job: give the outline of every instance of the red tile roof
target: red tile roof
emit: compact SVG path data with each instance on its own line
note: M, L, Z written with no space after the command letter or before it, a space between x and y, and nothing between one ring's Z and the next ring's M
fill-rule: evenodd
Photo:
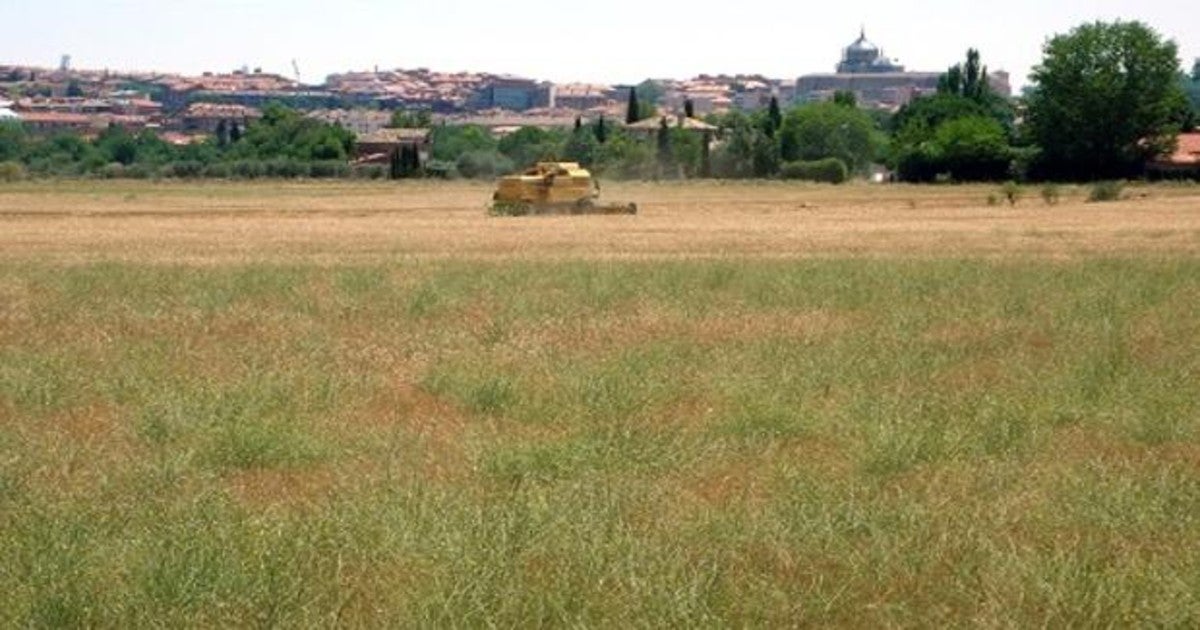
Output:
M1187 133L1179 135L1177 147L1173 154L1160 161L1174 165L1200 165L1200 132L1196 133Z
M24 122L36 124L68 124L87 125L91 123L93 117L83 114L56 112L20 112L19 115Z

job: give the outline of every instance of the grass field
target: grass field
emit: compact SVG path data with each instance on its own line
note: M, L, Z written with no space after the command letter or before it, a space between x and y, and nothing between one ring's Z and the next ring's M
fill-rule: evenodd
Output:
M1032 188L1016 208L986 204L991 187L826 187L773 184L613 184L605 197L640 202L639 217L487 218L485 185L38 183L0 187L0 627L403 627L486 626L1197 627L1200 623L1200 188L1138 187L1120 204L1085 204L1086 190L1067 189L1060 205L1046 206Z

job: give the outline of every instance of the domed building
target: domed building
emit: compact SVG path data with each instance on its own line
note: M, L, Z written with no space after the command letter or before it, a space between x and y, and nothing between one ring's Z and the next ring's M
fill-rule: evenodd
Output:
M845 74L905 72L904 66L895 63L884 55L882 50L866 39L865 28L860 33L860 38L843 50L843 57L837 68L837 73Z
M882 49L868 40L864 28L858 39L843 49L841 62L836 67L836 73L806 75L799 78L796 84L795 99L799 102L830 100L838 92L851 92L855 94L860 105L892 109L898 108L920 95L935 92L942 72L910 72L897 62L886 57ZM1003 80L1002 93L1007 93L1007 74L999 72L992 74L993 84Z

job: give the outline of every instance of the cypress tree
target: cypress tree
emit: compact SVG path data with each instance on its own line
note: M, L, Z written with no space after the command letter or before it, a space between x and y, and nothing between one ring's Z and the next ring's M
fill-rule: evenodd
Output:
M688 118L695 118L694 102L689 98L685 100L684 104L685 116Z
M581 116L577 116L575 120L574 126L574 130L577 134L582 128L582 121Z
M630 88L626 120L626 124L636 124L639 120L640 108L636 91L634 88Z
M781 128L783 118L777 97L773 95L770 100L768 110L768 117L770 128L769 136L773 136L775 131Z
M397 149L390 154L389 165L389 178L395 180L401 178L403 169L402 165L401 150Z
M603 114L601 114L597 122L595 129L595 135L598 143L603 144L607 141L607 130L605 120Z
M218 123L215 129L215 134L218 147L223 148L228 146L230 140L227 121L223 119L218 122Z
M665 116L661 121L660 127L657 134L657 139L658 157L661 163L665 165L669 161L671 148L670 141L670 130Z
M419 173L421 168L420 155L418 147L414 145L410 145L409 149L410 155L410 166L411 174L415 175Z
M231 126L229 132L229 136L230 144L235 144L241 140L242 136L242 131L240 126L235 120Z

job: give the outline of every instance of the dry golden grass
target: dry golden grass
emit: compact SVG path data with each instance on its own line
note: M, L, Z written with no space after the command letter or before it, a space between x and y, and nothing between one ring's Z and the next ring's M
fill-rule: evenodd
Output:
M0 186L0 256L11 261L27 258L68 262L119 260L146 262L228 263L270 260L315 262L379 261L401 257L599 259L696 257L815 257L1074 256L1159 253L1200 254L1200 188L1183 186L1134 187L1125 201L1107 204L1085 204L1086 190L1066 188L1060 205L1048 206L1029 195L1016 207L987 205L992 186L913 187L859 184L841 187L763 182L615 183L604 186L606 199L639 202L639 216L495 218L485 215L491 184L446 182L401 183L182 183L72 182Z

